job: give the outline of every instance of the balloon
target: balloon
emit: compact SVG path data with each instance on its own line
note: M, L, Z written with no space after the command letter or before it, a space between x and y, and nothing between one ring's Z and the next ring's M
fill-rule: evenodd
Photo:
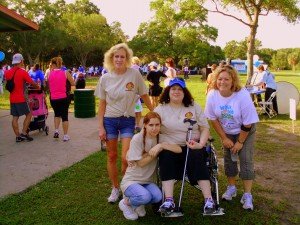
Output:
M3 61L5 58L5 56L4 52L0 51L0 61Z
M254 66L257 67L261 64L259 61L255 61L257 62L254 62Z

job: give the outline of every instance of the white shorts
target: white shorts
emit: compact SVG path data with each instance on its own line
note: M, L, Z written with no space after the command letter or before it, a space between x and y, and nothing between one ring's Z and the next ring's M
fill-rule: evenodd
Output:
M138 99L135 105L135 112L142 112L143 108L142 104L140 99Z

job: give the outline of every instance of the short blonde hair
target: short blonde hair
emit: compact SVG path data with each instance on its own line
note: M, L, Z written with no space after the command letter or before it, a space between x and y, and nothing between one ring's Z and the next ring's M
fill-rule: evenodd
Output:
M140 60L137 56L133 56L135 57L132 57L132 64L136 64L139 65L140 64Z
M113 58L115 53L120 50L123 49L125 50L126 54L126 67L129 68L131 67L131 63L133 55L133 51L129 48L127 44L123 43L121 43L114 46L113 46L105 53L104 58L104 62L103 64L106 69L110 72L114 71L115 68L114 67Z
M239 75L236 69L233 67L229 65L225 65L222 67L217 67L215 71L213 73L211 84L211 86L210 87L217 90L218 89L217 84L217 80L221 72L225 72L224 71L228 73L232 79L232 84L231 91L236 92L240 90L241 90L242 87L240 82Z

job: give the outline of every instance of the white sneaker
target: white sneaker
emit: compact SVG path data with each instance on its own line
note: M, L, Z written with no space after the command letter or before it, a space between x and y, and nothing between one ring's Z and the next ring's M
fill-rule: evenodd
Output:
M210 215L211 213L212 215L215 209L215 205L214 202L212 198L207 198L209 199L205 199L205 204L203 210L204 214Z
M70 136L68 135L64 135L63 138L64 143L65 142L70 140Z
M236 186L232 185L228 186L227 185L227 189L226 192L222 195L222 199L224 200L231 201L232 199L232 197L236 197L237 195L237 191Z
M144 217L146 215L145 206L143 205L138 206L137 209L136 207L134 211L136 212L139 217Z
M126 219L131 220L136 220L138 219L138 215L133 209L131 206L127 205L124 203L124 199L122 199L119 203L119 207L122 212L123 210L123 214Z
M240 202L243 204L243 208L249 210L247 209L253 210L253 198L251 194L252 193L244 193L244 195L242 197Z
M120 191L119 189L114 187L111 192L111 194L108 198L108 202L111 203L117 202L120 196Z

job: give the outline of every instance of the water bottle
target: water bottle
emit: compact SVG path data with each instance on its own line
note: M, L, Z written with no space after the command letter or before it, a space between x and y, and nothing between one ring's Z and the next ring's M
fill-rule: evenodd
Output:
M235 153L231 152L231 159L233 162L237 162L238 160L238 153Z

